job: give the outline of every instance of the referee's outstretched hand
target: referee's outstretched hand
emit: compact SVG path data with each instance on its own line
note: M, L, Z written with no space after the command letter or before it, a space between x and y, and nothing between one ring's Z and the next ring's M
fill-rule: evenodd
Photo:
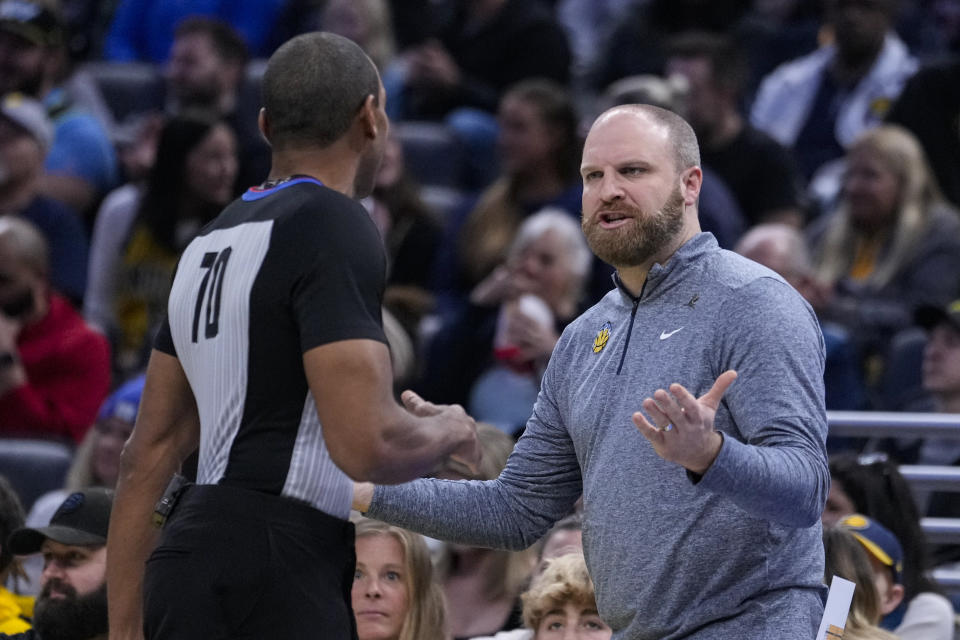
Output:
M738 376L734 370L727 370L719 376L709 391L698 399L679 383L670 384L669 391L658 389L651 398L646 398L642 403L642 407L651 417L652 423L639 411L632 414L633 421L641 433L650 441L658 455L664 459L676 463L697 474L703 474L711 465L722 447L723 437L714 427L715 415L724 394Z
M405 408L412 414L422 418L435 418L441 421L445 428L451 429L453 437L458 440L458 445L450 452L449 457L468 467L472 473L478 473L480 462L482 458L482 450L476 436L476 424L473 418L467 414L461 405L457 404L449 405L435 404L424 399L412 390L406 390L401 395L401 400Z

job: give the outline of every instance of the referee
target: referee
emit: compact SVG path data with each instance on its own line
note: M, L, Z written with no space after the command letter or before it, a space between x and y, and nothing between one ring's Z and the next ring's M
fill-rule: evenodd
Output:
M167 320L155 340L136 426L123 454L108 542L109 638L354 638L356 633L349 600L354 571L353 526L347 521L354 479L396 484L426 474L450 454L476 462L475 423L457 406L434 406L409 393L402 408L393 398L390 357L380 320L387 259L378 232L365 210L353 199L369 194L388 134L384 90L374 65L356 44L330 33L308 33L288 41L270 59L263 80L260 127L273 150L271 177L231 204L183 251L171 290ZM183 460L199 447L198 483L186 489L160 534L150 523L154 507Z

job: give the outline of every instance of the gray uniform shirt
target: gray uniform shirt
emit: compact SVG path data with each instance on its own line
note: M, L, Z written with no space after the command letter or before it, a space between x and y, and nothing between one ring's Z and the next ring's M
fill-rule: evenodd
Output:
M810 640L818 628L825 594L820 517L829 487L823 383L824 346L815 315L802 298L775 273L721 248L709 233L691 238L666 264L653 266L639 299L617 288L566 328L554 351L528 425L499 479L487 482L421 480L398 486L377 488L368 515L445 539L481 546L523 548L534 542L584 494L584 553L595 584L599 611L618 639L763 638ZM724 370L737 369L739 378L727 392L714 420L725 441L717 458L702 478L660 458L630 420L644 398L676 381L700 397Z

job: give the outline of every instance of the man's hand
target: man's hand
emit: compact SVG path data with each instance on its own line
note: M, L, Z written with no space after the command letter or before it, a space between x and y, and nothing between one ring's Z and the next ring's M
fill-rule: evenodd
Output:
M439 41L432 40L425 43L412 51L409 56L410 82L413 86L452 88L459 85L461 76L459 67L452 57Z
M714 429L714 418L723 395L737 377L736 371L728 370L719 376L710 390L698 399L678 383L670 384L670 392L658 388L652 398L646 398L641 404L654 421L652 425L640 411L633 414L633 421L642 434L650 441L658 455L664 459L676 463L697 474L705 473L719 453L724 437Z
M401 400L405 408L414 415L420 417L437 417L449 424L450 428L462 432L460 439L461 443L449 456L465 465L476 474L482 455L482 450L476 435L476 424L473 418L466 413L461 405L438 405L425 400L413 391L407 390L401 394Z
M20 360L16 342L23 325L21 321L0 313L0 354L4 359L0 366L0 396L27 383L26 372Z
M508 343L519 347L521 362L539 361L544 362L548 360L559 339L559 336L552 325L545 324L527 314L519 306L515 305L508 309L506 319L507 329L506 333Z

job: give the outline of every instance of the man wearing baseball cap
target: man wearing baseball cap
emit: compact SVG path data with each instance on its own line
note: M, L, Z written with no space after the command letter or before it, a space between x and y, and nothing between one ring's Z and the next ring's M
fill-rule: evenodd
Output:
M98 640L107 638L108 626L106 599L106 539L113 499L112 489L92 488L70 494L51 518L49 526L38 528L21 528L12 533L8 542L10 549L17 555L43 553L44 569L41 578L41 591L36 603L32 630L9 637L25 640Z
M59 0L0 0L0 95L15 92L22 93L41 102L54 124L54 138L45 159L46 173L43 177L41 189L43 193L63 202L80 214L91 213L94 206L108 189L112 188L117 177L116 158L104 124L72 102L71 94L58 84L63 78L67 58L65 47L67 33Z

